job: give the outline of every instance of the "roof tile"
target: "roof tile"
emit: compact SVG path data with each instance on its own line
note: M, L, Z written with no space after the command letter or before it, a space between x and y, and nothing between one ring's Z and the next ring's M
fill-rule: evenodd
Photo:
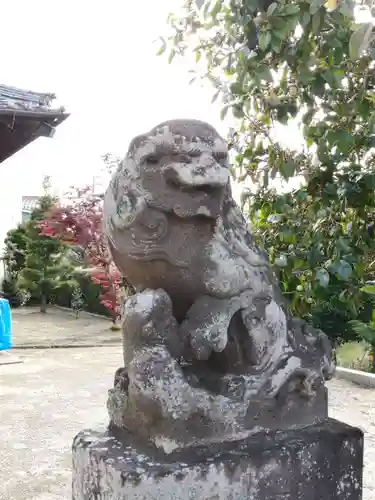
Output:
M51 105L56 96L50 93L40 93L32 91L23 90L15 87L0 84L0 109L20 110L31 111L48 111L55 112L57 111L62 113L66 110L62 107L53 109Z

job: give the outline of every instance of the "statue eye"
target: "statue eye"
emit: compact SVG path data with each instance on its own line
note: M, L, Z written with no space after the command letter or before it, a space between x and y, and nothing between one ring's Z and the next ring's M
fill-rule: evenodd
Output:
M159 162L159 158L155 155L149 155L151 156L147 156L147 158L145 160L146 163L153 164L157 164Z

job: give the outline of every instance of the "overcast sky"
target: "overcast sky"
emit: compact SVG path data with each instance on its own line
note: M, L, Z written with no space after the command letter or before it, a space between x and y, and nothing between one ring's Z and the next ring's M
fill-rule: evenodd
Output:
M191 61L178 61L169 66L165 57L156 57L157 47L152 43L158 36L167 33L166 18L169 11L176 11L182 0L139 0L135 1L109 0L103 2L63 0L12 0L1 5L2 27L0 31L2 73L0 79L1 83L41 92L53 92L71 115L58 129L53 139L41 138L25 148L1 165L0 190L0 242L7 230L20 219L20 196L40 194L43 175L50 175L55 186L64 192L70 185L91 182L93 176L99 173L102 166L101 156L108 152L122 156L126 152L129 141L135 135L148 130L159 122L173 118L197 118L210 122L225 136L228 125L220 121L219 106L210 104L213 91L210 86L189 85ZM296 129L282 132L287 142L295 141Z
M183 61L169 66L166 59L155 55L157 48L152 42L166 31L165 19L169 11L180 4L178 0L138 0L134 2L119 0L107 0L103 2L59 0L13 0L2 5L2 28L0 32L2 70L1 83L42 92L53 92L57 94L59 104L63 104L72 115L58 128L54 139L39 139L18 153L1 165L0 200L1 214L0 239L18 217L21 195L39 194L43 175L51 175L53 183L63 190L72 184L87 183L102 167L100 156L107 152L123 155L126 151L129 140L135 135L145 131L165 119L187 117L208 120L225 134L226 128L220 121L217 110L211 104L212 89L189 86L188 66Z
M103 2L81 1L13 0L2 5L3 27L0 32L2 50L2 83L18 86L22 88L56 93L59 101L71 114L70 118L59 127L53 140L40 139L17 154L2 167L2 180L6 169L21 185L23 194L37 194L44 173L52 176L54 182L60 184L83 182L101 166L100 156L107 152L123 154L131 137L148 129L164 119L180 117L194 117L209 120L220 127L220 121L210 102L212 91L189 87L188 67L182 63L169 66L165 58L155 57L156 47L151 42L166 31L165 19L173 4L179 4L179 0L140 0L133 2L110 0Z

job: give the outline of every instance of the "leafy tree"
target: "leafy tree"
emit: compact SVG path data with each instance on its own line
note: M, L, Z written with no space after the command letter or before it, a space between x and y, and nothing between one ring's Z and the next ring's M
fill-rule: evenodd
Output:
M8 231L5 240L5 244L4 259L7 265L7 270L12 278L13 279L17 279L19 273L25 266L25 259L27 247L31 237L39 237L39 232L35 230L38 222L44 219L46 215L57 203L57 199L47 194L46 194L40 198L38 205L31 214L30 220L19 225L15 228Z
M1 284L0 296L8 300L11 307L19 307L22 302L22 298L19 290L16 281L10 278L5 278Z
M95 195L89 187L82 189L76 189L71 196L70 203L62 207L56 207L43 222L43 234L63 240L66 244L83 249L83 259L87 272L93 283L99 285L101 289L100 302L108 311L115 326L120 316L120 310L123 298L123 291L129 289L115 265L108 249L105 237L102 230L102 196Z
M55 200L47 195L41 198L39 205L32 213L30 221L26 226L27 242L24 266L19 273L18 284L21 289L29 292L31 296L37 297L40 302L40 309L43 314L47 311L47 305L51 298L54 291L63 287L69 287L73 288L78 284L74 278L75 270L71 262L66 254L66 247L61 240L44 235L40 227L40 222L55 205Z
M58 204L59 200L55 197L48 194L46 194L39 199L37 207L33 210L30 216L31 226L35 226L38 222L43 221L46 216L48 216L48 213L52 211Z
M27 224L19 224L15 229L11 229L7 234L5 241L4 259L6 263L7 270L12 277L16 277L20 271L24 266L25 262L25 254L27 246L28 241L27 230Z
M233 160L233 173L238 183L247 183L249 188L243 199L255 235L266 247L294 313L322 327L333 337L351 337L354 333L349 321L372 313L361 287L374 272L369 263L374 260L375 163L374 159L375 133L375 79L372 23L355 24L354 12L355 3L349 0L329 3L330 10L323 0L230 0L200 1L188 0L181 16L169 16L172 35L159 52L170 46L169 60L192 51L204 69L201 76L209 80L215 88L214 100L220 98L223 102L222 118L231 112L235 127L228 136ZM300 132L300 145L292 149L282 140L280 131L285 135ZM291 180L295 181L288 192L281 193L274 187Z
M8 231L5 241L4 260L6 267L6 276L1 285L1 293L3 297L7 299L12 307L17 307L21 305L23 301L21 292L19 289L17 282L19 274L25 263L25 256L28 240L26 225L19 224L15 229Z

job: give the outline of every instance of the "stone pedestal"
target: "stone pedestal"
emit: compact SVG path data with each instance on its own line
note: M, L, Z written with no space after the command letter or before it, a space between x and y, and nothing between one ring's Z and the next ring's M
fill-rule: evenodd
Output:
M241 441L221 443L177 451L167 455L138 441L135 436L125 432L120 437L108 432L102 433L89 430L78 433L73 444L73 500L225 500L362 500L363 435L360 430L337 421L330 419L322 423L284 432L261 433Z

